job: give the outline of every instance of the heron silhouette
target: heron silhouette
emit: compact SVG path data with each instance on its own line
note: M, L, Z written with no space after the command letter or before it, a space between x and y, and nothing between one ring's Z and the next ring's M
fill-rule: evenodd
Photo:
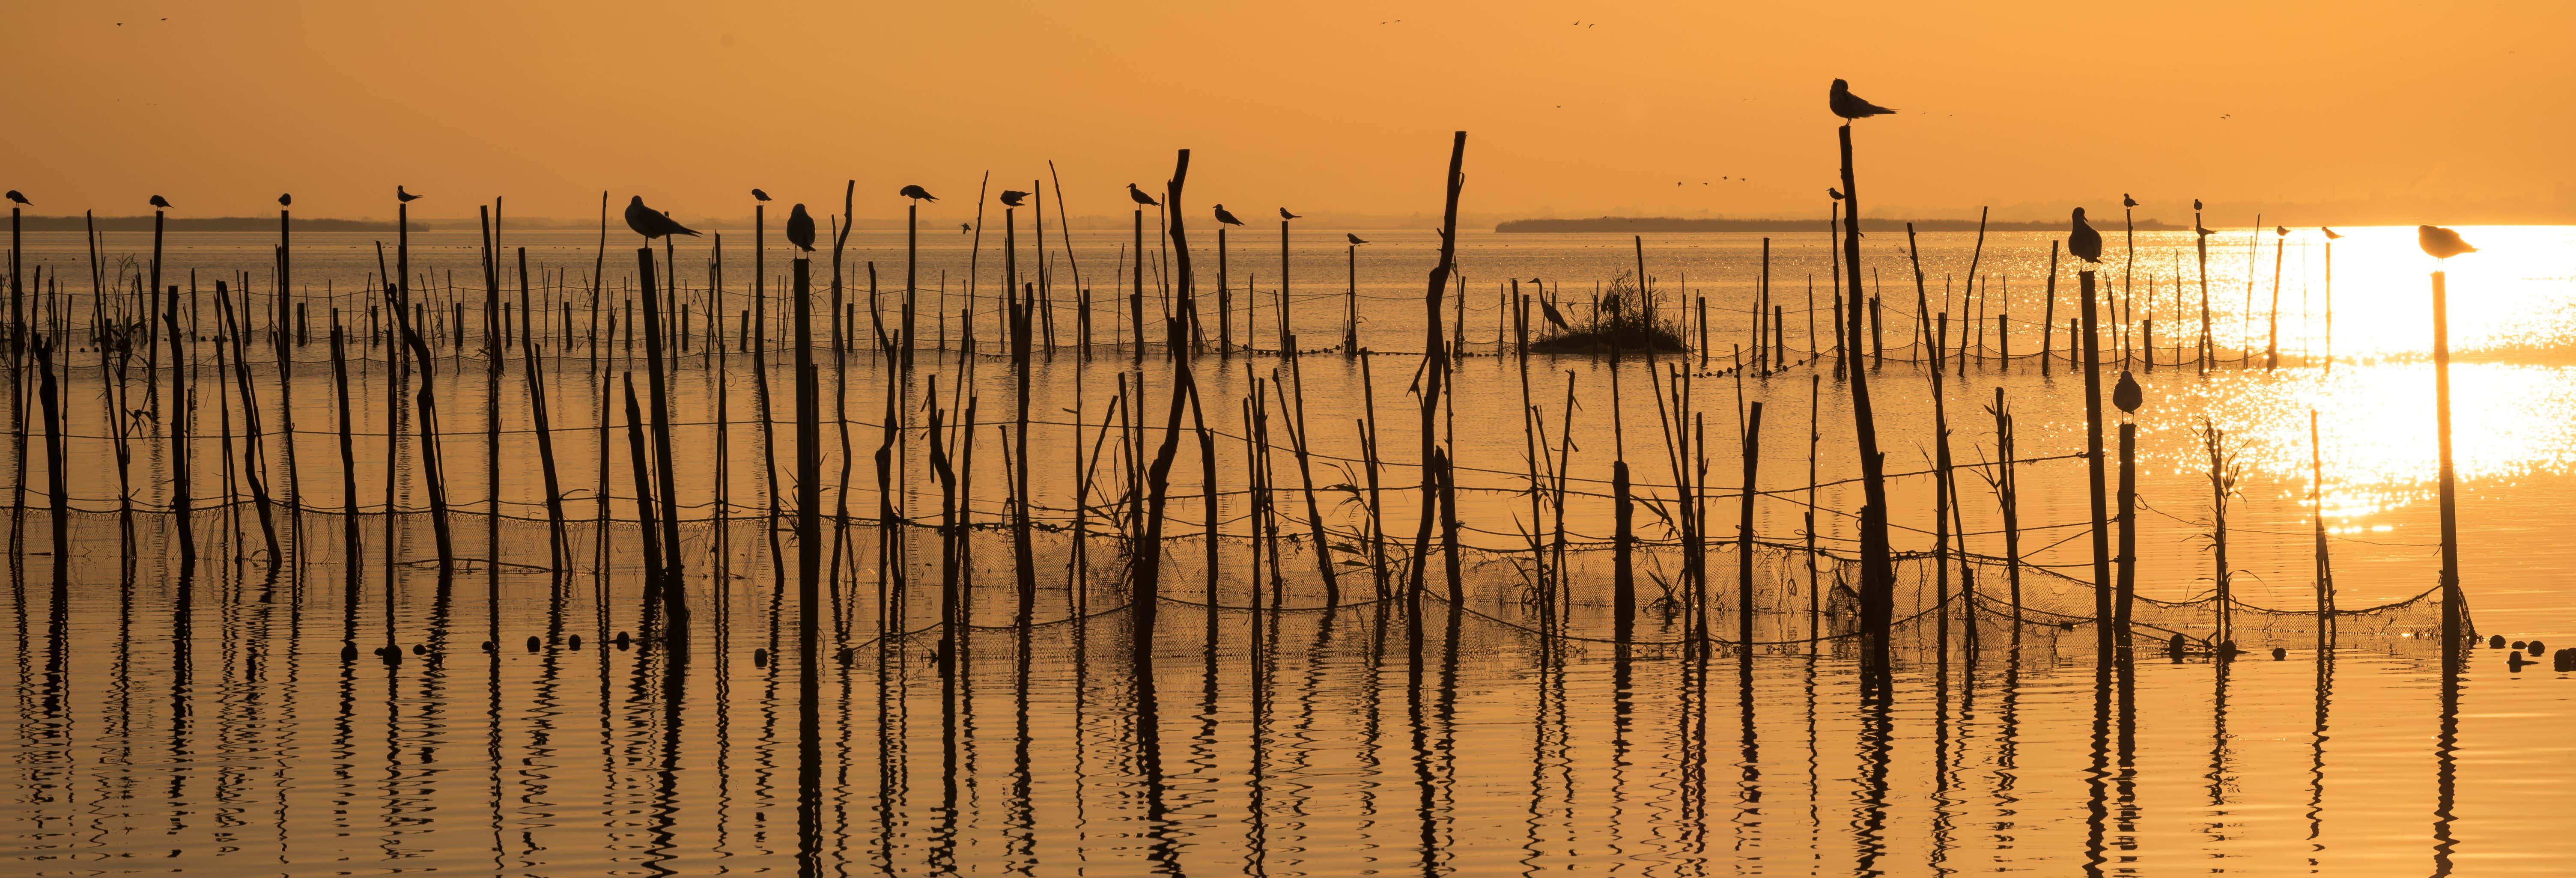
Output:
M767 195L762 189L754 187L750 190L750 194L754 197L757 202L767 202L772 200L771 196Z
M1031 194L1025 191L1011 190L1004 190L999 197L1000 203L1009 207L1021 206L1025 198Z
M1829 107L1836 116L1849 120L1896 113L1894 109L1882 107L1869 102L1851 93L1845 79L1833 79L1829 92Z
M1160 206L1160 202L1141 190L1135 184L1131 183L1127 185L1129 196L1133 202L1141 206Z
M32 202L17 190L12 189L7 191L6 196L11 202L21 205L25 205L32 206Z
M1215 204L1214 209L1215 218L1222 224L1240 226L1244 224L1220 204Z
M2328 227L2320 227L2321 232L2330 240L2340 239L2343 235Z
M2141 205L2131 197L2129 193L2123 193L2123 206L2126 208L2134 208Z
M397 189L397 195L398 201L404 203L421 198L424 196L408 193L403 186L398 184Z
M1561 331L1571 332L1571 328L1556 307L1552 302L1541 301L1541 308L1543 316Z
M929 193L922 187L918 185L906 185L897 193L902 197L913 199L917 201L924 201L937 202L937 198Z
M2418 229L2420 247L2426 254L2442 260L2467 253L2478 252L2477 248L2465 242L2457 232L2448 228L2421 224Z
M162 196L156 194L151 197L149 203L154 207L166 209L171 209L172 205Z
M277 200L281 207L291 206L292 199L290 193L282 193Z
M699 236L698 232L684 227L661 212L646 206L639 195L632 197L624 215L625 220L631 229L649 240L676 234Z
M1292 220L1300 218L1302 216L1290 212L1286 208L1282 207L1278 211L1282 220Z
M1362 239L1354 234L1346 233L1346 238L1351 245L1361 245L1369 243L1366 239Z
M2067 251L2089 263L2099 263L2103 244L2102 236L2087 223L2084 208L2073 208L2072 219L2072 228L2067 241Z
M786 234L789 241L801 251L813 252L816 238L816 224L801 202L793 206L786 222Z

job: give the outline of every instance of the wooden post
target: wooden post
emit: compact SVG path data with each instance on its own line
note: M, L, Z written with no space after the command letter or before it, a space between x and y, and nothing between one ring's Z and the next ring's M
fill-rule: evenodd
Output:
M1743 480L1741 491L1738 543L1739 564L1738 627L1738 646L1744 655L1750 655L1754 648L1753 620L1755 615L1753 577L1754 521L1758 492L1758 472L1763 402L1749 402L1744 429L1742 454Z
M2041 363L2043 373L2048 372L2053 364L2050 356L2053 352L2055 295L2059 257L2064 243L2062 239L2052 239L2049 268L2045 283L2044 300L2044 313L2041 329L2042 340Z
M2328 535L2323 519L2324 514L2321 443L2319 436L2317 412L2313 408L2309 411L2312 467L2310 499L2313 511L2315 568L2314 575L2320 644L2331 644L2336 610L2335 591L2329 555Z
M1995 420L1998 452L1997 474L1994 481L2000 508L2006 557L2006 571L2014 620L2017 626L2022 618L2021 581L2017 510L2017 480L2014 469L2014 424L2000 385L1994 388L1994 401L1988 410Z
M2105 475L2100 363L2095 272L2088 268L2079 271L2081 343L2084 370L2087 435L2087 474L2090 497L2091 542L2093 550L2095 622L2098 652L2107 658L2112 648L2113 595L2111 534L2108 529L2108 501Z
M2450 394L2450 352L2447 340L2447 272L2439 269L2431 274L2436 404L2439 465L2439 502L2441 555L2440 584L2443 594L2443 652L2446 670L2455 670L2467 625L2459 571Z
M646 341L649 415L652 434L653 468L661 511L661 562L666 567L659 572L668 647L674 651L686 650L688 612L685 600L685 581L678 527L676 495L664 353L664 329L657 300L655 266L650 245L638 249L640 282L647 292L644 298L644 332Z

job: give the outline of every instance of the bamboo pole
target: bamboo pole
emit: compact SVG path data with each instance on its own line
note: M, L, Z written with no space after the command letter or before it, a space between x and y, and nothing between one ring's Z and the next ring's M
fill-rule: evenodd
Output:
M651 462L661 511L659 518L661 554L657 560L663 566L656 571L668 648L677 653L687 649L688 615L682 555L677 522L678 512L671 442L663 324L657 298L656 269L649 244L638 249L640 283L645 289L643 330L646 341L648 399L653 458Z
M356 657L356 621L364 578L364 565L353 436L355 413L349 390L344 333L335 307L331 314L330 348L338 414L337 435L343 497L344 624L342 658L345 663Z

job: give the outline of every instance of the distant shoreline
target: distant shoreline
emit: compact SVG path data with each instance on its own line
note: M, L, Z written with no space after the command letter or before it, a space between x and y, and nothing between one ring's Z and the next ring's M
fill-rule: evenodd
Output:
M1701 219L1666 217L1604 217L1575 219L1552 218L1511 220L1498 224L1493 230L1498 233L1604 233L1823 232L1828 224L1827 218L1795 219ZM1947 219L1916 220L1863 218L1860 223L1863 231L1904 231L1909 223L1918 231L1977 231L1978 221ZM2070 226L2066 220L2050 221L1988 221L1984 225L1985 230L2003 232L2062 232ZM2140 219L2135 228L2144 231L2177 231L2185 228L2152 219ZM2116 219L2106 224L2097 221L2097 228L2114 229L2123 227Z

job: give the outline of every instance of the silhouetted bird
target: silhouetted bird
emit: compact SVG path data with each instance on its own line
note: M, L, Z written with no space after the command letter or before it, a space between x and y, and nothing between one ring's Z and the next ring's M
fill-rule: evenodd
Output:
M794 205L786 222L786 234L790 242L802 251L813 252L816 238L816 224L801 202Z
M965 234L970 233L972 228L970 224L964 223L961 222L960 226L961 230L961 234Z
M277 200L281 207L291 206L291 193L282 193Z
M1846 81L1840 78L1833 80L1829 93L1829 105L1832 112L1839 117L1850 120L1878 115L1893 114L1895 110L1876 105L1858 97L1850 92Z
M1021 206L1024 199L1032 193L1023 191L1011 190L1005 190L1000 193L999 199L1002 204L1009 207Z
M2446 259L2466 253L2477 252L2477 248L2467 243L2452 229L2422 224L2419 228L2419 245L2425 253L2437 259Z
M397 197L399 202L406 203L424 196L408 193L402 185L398 185L397 190Z
M2079 207L2072 211L2072 228L2067 241L2067 251L2089 263L2099 263L2103 243L2100 234L2087 223L2084 209Z
M1220 223L1239 226L1244 224L1241 221L1224 208L1222 204L1215 204L1214 209L1214 215Z
M773 200L762 189L754 187L750 192L757 202L767 202Z
M33 205L30 201L17 190L7 190L6 197L12 202L21 205Z
M1838 188L1829 187L1828 190L1829 199L1839 201L1845 198L1844 194L1839 192Z
M646 206L639 195L632 197L625 211L624 219L631 229L649 240L675 234L696 236L700 233L682 226L664 214Z
M2123 206L2126 208L2134 208L2140 205L2127 193L2123 193Z
M898 192L900 196L921 201L937 202L937 198L929 193L922 187L918 185L906 185Z
M1132 201L1141 206L1160 206L1160 202L1141 190L1131 182L1127 187Z
M1369 243L1366 239L1362 239L1354 234L1346 233L1346 238L1351 245L1360 245Z
M1571 331L1570 327L1553 303L1542 301L1541 306L1542 314L1548 321L1562 331Z
M2142 390L2132 375L2124 369L2113 395L2114 404L2124 413L2134 413L2143 401Z
M2286 226L2276 226L2276 237L2285 237L2288 233Z
M2193 201L2193 210L2200 211L2204 209L2202 201L2196 198Z
M168 209L173 207L166 199L157 194L150 197L150 203L153 207Z
M1282 220L1295 220L1301 216L1290 212L1286 208L1282 207L1278 211Z
M2344 236L2329 227L2320 227L2322 232L2331 242Z

